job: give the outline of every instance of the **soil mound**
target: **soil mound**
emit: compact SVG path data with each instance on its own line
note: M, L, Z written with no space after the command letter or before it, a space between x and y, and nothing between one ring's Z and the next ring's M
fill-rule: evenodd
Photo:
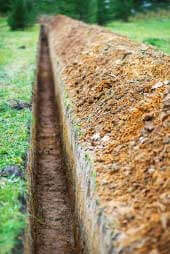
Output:
M94 154L94 162L96 173L96 194L99 198L99 202L104 209L105 215L113 219L114 228L121 232L121 236L114 240L117 247L124 253L168 254L170 249L170 57L152 47L130 41L127 37L114 34L98 26L89 26L83 23L61 16L56 16L49 25L50 39L54 49L52 54L60 68L60 79L65 90L66 95L70 102L73 119L78 124L80 131L79 141L86 149Z

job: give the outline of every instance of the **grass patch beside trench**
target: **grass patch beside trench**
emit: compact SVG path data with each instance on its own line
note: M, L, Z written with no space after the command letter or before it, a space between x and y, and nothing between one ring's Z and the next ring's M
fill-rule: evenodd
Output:
M131 39L140 42L154 46L158 49L170 55L170 13L169 11L169 15L162 17L157 16L153 17L146 16L142 16L138 18L133 19L133 18L128 22L115 21L107 24L106 27L110 29L114 32L127 36Z
M31 121L31 112L29 108L26 108L19 110L12 106L16 101L20 101L30 103L31 99L32 84L34 80L35 60L38 35L38 26L22 31L11 31L7 25L6 18L0 18L0 138L0 173L5 168L11 166L16 166L24 171L24 165L25 155L28 148L29 134L28 127ZM26 216L21 211L21 205L18 198L26 192L25 182L21 178L9 176L0 176L0 253L2 254L11 253L11 251L17 242L17 236L24 228L26 221Z

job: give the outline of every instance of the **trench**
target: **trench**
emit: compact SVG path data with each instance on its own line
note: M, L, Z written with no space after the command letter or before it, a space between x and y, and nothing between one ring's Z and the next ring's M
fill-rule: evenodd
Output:
M34 187L33 191L36 202L34 209L34 221L31 228L32 234L33 247L31 251L32 254L76 254L80 253L75 242L74 232L75 224L73 209L72 198L69 192L68 182L66 176L66 168L63 157L61 137L60 133L59 110L56 102L52 68L49 53L49 49L47 37L42 29L40 39L40 43L39 62L37 78L35 110L36 124L35 147L34 155L35 153L34 170Z

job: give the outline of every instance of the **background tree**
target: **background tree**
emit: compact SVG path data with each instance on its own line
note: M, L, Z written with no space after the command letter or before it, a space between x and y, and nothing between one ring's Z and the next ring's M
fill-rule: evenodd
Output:
M8 17L8 23L10 27L12 30L23 29L33 24L35 19L36 13L34 2L33 0L13 0L10 7L11 9L10 13Z
M103 25L105 23L109 20L109 11L110 5L109 0L97 0L97 22L99 25Z
M93 0L89 1L88 18L88 23L97 23L97 15L98 9L97 0Z
M128 21L129 16L131 15L131 11L135 6L135 1L133 0L110 0L110 9L109 7L111 14L111 15L113 19L121 19L125 21Z
M9 10L10 6L10 0L0 0L0 12L5 13Z
M56 7L58 7L58 12L61 14L72 17L73 18L78 18L76 14L76 4L75 0L58 0L56 3Z
M71 17L77 19L81 20L88 23L97 23L101 25L106 23L115 19L121 19L127 22L129 17L132 13L132 11L145 11L149 9L156 9L165 3L170 3L170 0L147 0L149 1L141 0L0 0L0 12L8 12L10 6L10 15L8 19L8 22L12 29L16 29L25 27L31 24L34 19L35 15L35 5L36 5L40 15L45 13L46 14L63 14ZM146 7L146 3L152 3L151 7Z
M88 23L96 23L97 19L96 20L97 10L97 1L95 0L85 0L87 1L81 0L77 0L76 3L76 14L79 20L81 20Z
M58 6L59 13L62 14L75 18L88 23L96 23L97 7L97 0L76 0L59 0L56 2L56 6Z

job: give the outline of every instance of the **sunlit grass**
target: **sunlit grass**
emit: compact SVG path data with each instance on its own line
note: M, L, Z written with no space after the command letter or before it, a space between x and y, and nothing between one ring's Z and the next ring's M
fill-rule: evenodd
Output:
M21 229L25 226L25 217L20 211L20 205L18 201L18 198L19 194L23 192L24 187L23 182L17 179L15 181L11 179L1 179L0 184L1 184L0 193L0 203L1 201L0 210L0 253L3 254L10 253L10 251L13 247L15 244L16 240L16 236L20 233Z
M31 94L35 68L36 46L38 35L38 26L22 31L10 31L5 18L0 18L0 138L0 170L1 170L8 166L14 165L19 167L24 171L24 165L25 155L28 148L29 134L28 127L31 120L31 113L29 109L18 110L11 107L11 102L17 100L27 102L31 102ZM13 178L9 177L0 177L0 253L3 254L10 253L15 244L18 235L24 227L26 218L26 215L22 214L20 210L20 203L17 197L25 192L25 185L24 181L18 178Z
M170 16L161 17L157 16L150 18L147 15L144 19L144 16L143 16L133 19L126 23L126 22L117 21L109 23L106 27L117 33L128 36L131 39L139 42L143 42L154 46L168 54L170 54Z

